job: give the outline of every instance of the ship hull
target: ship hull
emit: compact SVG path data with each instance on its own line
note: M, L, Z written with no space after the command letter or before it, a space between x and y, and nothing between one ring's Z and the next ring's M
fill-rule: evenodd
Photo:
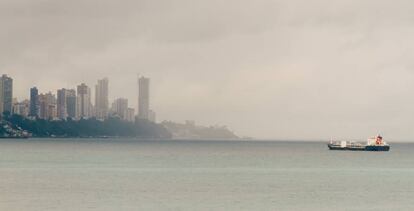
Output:
M390 146L366 146L365 149L367 151L388 151L390 150Z
M331 150L345 150L347 149L339 146L328 144L328 148Z
M354 151L367 151L366 148L367 147L346 147L347 150Z
M338 145L328 144L328 148L331 150L337 150L346 151L344 150L353 151L388 151L390 150L390 146L387 145L383 146L352 146L342 147Z

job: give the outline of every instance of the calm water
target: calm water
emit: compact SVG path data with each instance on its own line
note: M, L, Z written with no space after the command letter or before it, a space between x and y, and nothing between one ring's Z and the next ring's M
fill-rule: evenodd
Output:
M98 140L32 140L21 141L0 140L0 210L243 210L414 210L414 144L393 144L391 152L351 152L329 151L324 143L272 142L221 142Z

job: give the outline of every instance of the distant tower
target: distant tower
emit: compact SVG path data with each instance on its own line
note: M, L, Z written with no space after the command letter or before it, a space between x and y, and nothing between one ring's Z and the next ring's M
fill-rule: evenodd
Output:
M57 91L57 118L62 119L66 119L67 117L67 90L65 89L61 89Z
M107 78L102 79L97 81L99 82L97 84L95 87L95 103L96 115L98 119L103 119L107 118L108 114L109 106L109 93L108 95L109 89L109 82Z
M80 120L82 118L86 119L92 116L90 115L91 109L91 94L90 88L85 84L83 83L77 87L77 116Z
M6 111L10 112L14 111L12 110L13 104L13 79L9 77L6 75L2 75L0 78L0 113L6 112Z
M30 109L29 116L32 117L39 117L39 96L38 89L35 87L34 87L30 89Z
M66 97L66 101L67 117L73 119L77 118L76 117L76 112L77 102L76 91L73 89L69 90L67 90Z
M139 92L138 101L138 118L147 120L149 119L150 103L150 78L140 77L138 79L138 94Z

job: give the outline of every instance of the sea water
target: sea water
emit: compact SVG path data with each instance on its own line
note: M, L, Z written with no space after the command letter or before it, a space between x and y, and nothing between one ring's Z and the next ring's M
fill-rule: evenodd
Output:
M0 140L0 210L156 210L328 210L414 210L414 144L404 144L392 143L391 152L373 152L329 151L325 143L319 142L243 141L170 141L112 139L30 139L26 140Z

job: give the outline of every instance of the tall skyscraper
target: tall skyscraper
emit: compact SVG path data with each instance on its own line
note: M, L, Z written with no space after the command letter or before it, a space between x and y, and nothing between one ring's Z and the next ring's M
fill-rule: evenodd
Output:
M107 78L105 78L103 79L98 81L97 85L95 87L95 105L96 117L99 119L103 119L107 118L108 114L109 106L109 102L108 98L109 96L108 92L109 82Z
M43 94L40 94L39 97L39 118L42 119L48 119L47 116L49 105L47 101L47 97Z
M66 101L67 117L73 119L77 118L76 117L77 102L76 91L73 89L69 90L66 90Z
M77 87L77 118L81 119L82 118L86 119L91 117L91 112L92 108L91 103L91 93L90 88L85 84L83 83Z
M139 91L138 89L139 94L138 99L138 118L143 119L149 119L150 101L150 80L149 78L141 77L138 80L138 85Z
M57 91L57 118L62 119L66 119L68 115L67 114L67 90L65 89L60 89L58 90Z
M11 113L13 110L13 101L12 103L13 97L13 79L9 77L6 75L2 75L2 76L0 79L0 113L6 112L6 111Z
M38 89L35 87L34 87L30 89L30 109L29 116L32 117L38 117L40 113L39 110L39 96Z

